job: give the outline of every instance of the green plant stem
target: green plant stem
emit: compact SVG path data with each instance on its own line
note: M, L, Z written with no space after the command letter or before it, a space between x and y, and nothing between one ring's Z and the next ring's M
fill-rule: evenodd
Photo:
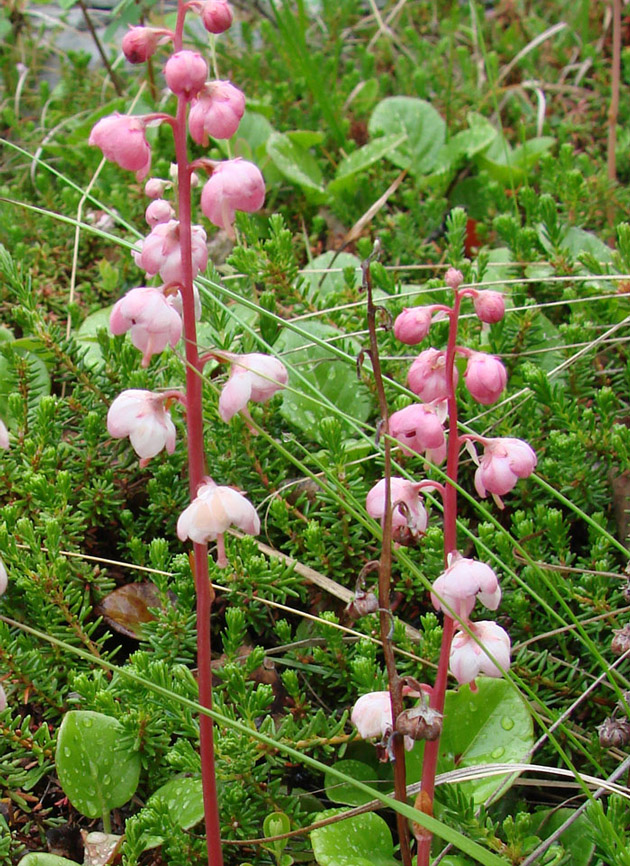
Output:
M107 834L111 834L111 818L109 810L105 810L102 814L103 832Z
M381 641L386 664L391 704L393 732L392 743L394 758L394 773L395 797L401 802L407 802L404 738L396 730L396 721L403 709L402 684L397 672L391 637L392 620L390 609L390 595L392 559L391 440L388 434L388 409L381 369L376 328L377 309L373 302L370 267L372 259L378 255L379 245L377 240L371 255L362 265L363 277L363 287L367 294L367 318L370 346L370 355L381 415L380 433L384 438L385 504L382 527L383 531L379 570L379 613ZM411 866L412 861L411 854L408 823L404 816L397 812L397 825L403 866Z
M455 377L455 362L456 342L462 294L456 290L453 307L449 313L449 333L446 352L445 370L448 390L447 398L449 426L446 475L443 500L444 540L444 562L448 566L448 556L457 549L457 479L461 441L457 431L458 422ZM444 708L450 651L455 628L455 620L445 613L444 618L438 669L430 700L430 706L442 714ZM425 743L422 773L422 787L416 806L428 814L433 815L433 802L440 742L440 738ZM432 835L424 829L418 833L418 866L429 866Z
M188 439L188 462L190 495L193 500L205 475L205 463L203 439L202 384L202 366L199 358L196 330L192 258L191 197L191 178L187 148L187 101L180 95L174 129L175 148L178 172L179 237L181 250L183 278L182 297L186 362L186 419ZM200 704L207 709L212 709L211 632L210 627L212 602L214 595L209 576L207 544L194 543L193 548L193 567L197 599L197 655L199 698ZM202 714L200 718L200 745L203 795L208 859L210 866L223 866L215 770L212 717ZM181 50L185 11L184 3L179 0L174 45L175 51Z

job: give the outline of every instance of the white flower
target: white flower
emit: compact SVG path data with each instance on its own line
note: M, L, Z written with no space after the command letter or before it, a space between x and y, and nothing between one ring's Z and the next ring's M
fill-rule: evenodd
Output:
M122 392L113 402L108 412L107 421L108 431L113 438L122 438L129 436L132 447L142 460L149 460L165 448L169 454L174 453L176 430L169 413L164 406L166 395L143 390L130 389Z
M510 666L510 655L511 645L510 638L506 631L493 621L482 621L468 624L471 631L476 637L477 641L465 631L459 631L454 637L451 648L449 663L450 670L460 684L471 683L480 673L492 677L502 677L502 671L507 671ZM492 656L495 661L491 660L485 650Z
M219 415L226 423L238 412L245 409L249 400L262 403L270 399L276 392L286 386L288 379L288 373L284 364L276 358L262 353L253 353L244 355L226 354L225 358L231 362L232 366L230 376L220 395L219 404Z
M0 595L4 594L7 588L8 584L8 576L5 565L0 558Z
M496 574L486 563L462 557L459 553L451 553L449 557L449 567L433 583L431 600L434 607L450 616L447 606L461 619L468 619L477 598L487 608L496 610L501 600L501 592Z
M351 723L356 727L360 737L364 739L377 738L382 739L389 736L392 732L392 717L391 700L389 691L378 691L362 695L356 702L351 713ZM409 750L413 748L414 742L410 737L405 736L405 748Z
M225 533L230 526L235 526L246 534L255 535L260 532L260 520L254 507L244 496L232 488L207 482L199 487L197 496L179 517L177 525L177 536L183 541L189 538L196 543L205 543Z
M8 429L4 423L0 418L0 448L5 449L9 449L9 436Z

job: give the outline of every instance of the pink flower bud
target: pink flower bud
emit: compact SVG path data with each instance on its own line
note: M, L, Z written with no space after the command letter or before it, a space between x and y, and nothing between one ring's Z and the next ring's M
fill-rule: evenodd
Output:
M145 182L144 192L148 197L153 199L162 197L169 183L159 178L150 178Z
M9 433L7 428L3 421L0 418L0 448L5 449L3 450L9 449L10 445L9 438Z
M148 205L145 211L145 218L149 226L152 228L161 223L169 222L175 216L175 212L170 203L163 199L156 199Z
M155 288L140 287L130 291L114 305L110 317L110 329L114 335L120 335L130 330L132 344L143 353L142 366L147 367L153 355L161 352L170 344L173 348L181 338L182 321L180 316L160 290Z
M203 188L201 196L201 208L206 217L216 226L230 232L236 210L254 212L263 206L265 195L265 184L259 169L252 163L238 158L218 164Z
M514 488L519 478L525 478L532 474L537 464L537 457L532 448L525 442L519 439L506 437L493 439L485 441L484 454L476 471L474 481L476 489L481 497L486 497L488 493L500 496L507 494Z
M4 563L0 558L0 595L4 594L8 586L8 575Z
M199 92L205 83L208 73L207 63L199 53L184 49L172 55L165 65L164 72L168 87L175 95L185 97L188 101Z
M503 294L497 291L485 290L479 292L474 298L474 305L475 311L478 317L482 322L490 324L496 323L503 318L505 311L505 302Z
M469 623L469 627L478 640L476 642L467 632L459 631L454 637L451 647L449 663L450 671L460 684L466 684L472 682L480 673L492 677L502 677L502 671L509 671L511 645L510 638L506 631L493 621L481 621L474 623ZM491 660L484 650L491 655L497 664Z
M406 344L413 345L422 342L428 334L430 328L432 316L432 307L421 306L420 307L406 308L398 315L394 323L394 334L397 339Z
M445 282L448 287L454 290L458 290L463 280L463 274L458 270L452 267L449 267L445 275Z
M165 395L144 390L124 390L112 403L107 416L107 430L113 438L124 438L128 436L135 452L144 461L155 456L164 449L171 455L175 448L176 431L169 412L165 408Z
M201 14L204 27L209 32L215 34L219 34L228 30L232 23L233 17L232 9L227 0L206 0L202 7Z
M142 117L123 115L117 113L100 119L92 130L88 142L100 148L105 158L116 163L122 168L136 172L136 180L142 180L149 172L151 161L151 150L145 136L145 123Z
M445 437L442 423L434 407L427 404L414 404L392 414L389 420L389 431L391 436L396 439L404 446L403 451L407 454L414 452L421 454L425 453L432 462L441 462L445 456ZM441 459L435 460L435 456Z
M495 611L500 603L501 592L496 574L487 564L463 557L458 553L451 553L449 557L449 567L434 581L431 600L434 607L450 616L449 607L455 616L463 620L468 618L478 597L483 606Z
M122 39L122 49L126 59L133 64L143 63L154 54L160 42L167 41L170 37L170 32L162 29L140 26L132 26Z
M219 415L226 423L238 412L244 410L249 400L260 403L268 401L277 391L287 386L288 374L285 366L277 358L260 353L254 353L239 356L230 354L226 356L232 363L230 376L220 395L219 404Z
M184 279L182 267L180 242L179 237L179 221L171 220L165 223L158 223L144 241L140 243L139 248L133 251L134 260L139 267L146 271L148 277L159 273L165 284L183 284ZM192 248L193 278L207 266L208 256L205 231L199 226L192 226Z
M410 389L419 396L422 401L426 403L446 399L448 395L448 386L445 367L446 353L433 348L429 348L420 353L413 363L409 371L407 380ZM453 368L454 384L456 386L458 377L457 370Z
M213 81L206 84L192 104L189 115L189 128L191 136L196 143L206 146L208 142L208 136L218 139L230 139L235 133L245 110L245 98L243 93L228 81Z
M391 700L389 691L380 691L364 694L356 701L351 714L351 722L356 728L359 735L362 739L377 738L381 740L389 737L392 732L392 717ZM412 738L405 736L405 747L408 751L413 748L414 742Z
M478 402L484 405L489 405L497 401L505 388L507 381L507 372L503 364L497 357L480 352L472 352L469 357L467 367L464 375L466 387L473 398Z
M417 484L400 477L393 476L390 480L390 498L392 510L392 531L394 539L397 543L407 545L415 542L426 530L428 521L427 513L420 496ZM382 522L384 517L385 509L385 478L372 487L367 496L366 503L366 508L370 516Z
M260 532L260 520L252 504L240 493L230 487L208 483L200 486L196 497L180 516L177 523L177 535L183 541L189 538L195 543L203 544L215 539L227 531L230 526L235 526L246 534L255 535Z

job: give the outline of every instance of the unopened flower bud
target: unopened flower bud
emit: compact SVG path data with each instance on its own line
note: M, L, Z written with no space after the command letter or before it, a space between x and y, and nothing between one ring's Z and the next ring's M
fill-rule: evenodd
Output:
M123 38L122 43L122 49L126 59L133 64L139 64L144 62L154 54L161 40L165 35L165 31L149 27L139 26L135 26L130 28Z
M496 323L503 318L505 311L505 302L503 294L499 292L490 290L479 291L474 300L474 305L475 311L478 317L482 322L490 324Z
M620 748L630 743L630 722L626 719L622 719L608 718L597 728L600 745L604 748L608 748L615 747Z
M406 308L398 315L394 323L394 334L397 339L406 344L410 345L414 345L423 341L429 332L432 318L432 308L427 306L419 306L421 307Z
M497 401L505 388L507 381L507 372L503 364L497 357L481 352L472 352L469 358L466 370L464 375L466 387L473 398L483 405L489 405Z
M414 708L402 711L398 716L396 722L396 731L415 740L422 740L433 741L438 739L442 733L443 716L439 711L422 704Z
M434 348L428 348L420 353L410 367L407 379L409 387L425 403L446 399L449 391L445 367L446 361L446 353ZM457 371L454 367L453 372L454 385L457 383Z
M6 694L2 686L0 684L0 711L1 711L5 709L7 705L7 701Z
M164 192L168 185L168 182L158 178L150 178L145 182L144 192L148 197L154 199L163 197Z
M463 281L463 274L459 270L452 267L449 267L445 275L445 282L448 287L454 290L457 290Z
M175 95L184 97L189 100L195 96L202 88L205 83L208 73L208 68L206 62L200 54L190 50L184 49L172 55L165 65L164 72L168 87Z
M613 634L614 634L611 644L611 650L616 655L621 655L630 650L630 624L626 624L623 628L614 630Z
M364 616L368 615L377 611L379 607L378 599L374 593L370 591L358 590L355 594L354 598L350 601L346 609L351 619L358 619Z
M206 0L202 7L201 14L202 21L205 28L208 32L215 34L219 34L228 30L232 23L233 19L232 9L227 0Z
M145 218L149 226L153 229L157 224L168 222L174 218L175 212L170 203L163 199L156 199L148 205L145 211Z

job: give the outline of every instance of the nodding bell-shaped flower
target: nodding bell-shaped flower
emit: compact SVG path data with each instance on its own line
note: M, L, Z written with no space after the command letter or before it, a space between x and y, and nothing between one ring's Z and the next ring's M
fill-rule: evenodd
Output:
M0 418L0 448L5 449L3 450L9 449L10 445L9 438L9 433L7 428L4 422Z
M175 95L184 97L189 100L196 96L205 84L208 73L207 63L199 53L184 48L170 57L164 68L164 73L168 87Z
M142 366L147 367L153 355L161 352L170 344L173 348L182 336L182 319L162 292L158 288L140 287L130 291L114 305L110 317L110 329L115 336L129 331L133 345L143 353Z
M146 272L148 276L153 276L159 273L165 284L183 284L184 278L182 266L181 248L179 236L180 225L178 220L171 220L158 223L140 245L133 253L136 264ZM207 266L208 256L206 241L206 234L202 227L192 225L192 251L193 279Z
M507 671L510 666L510 657L511 645L510 638L506 631L493 621L481 621L467 624L471 631L476 636L477 641L465 631L458 631L454 637L451 647L449 663L450 671L460 684L472 683L480 673L492 677L502 677L502 671ZM495 661L491 660L484 650L485 648Z
M356 702L351 713L351 722L356 728L359 735L362 739L378 738L381 740L390 736L393 730L390 691L379 691L364 694ZM406 750L412 750L415 741L410 737L405 736L404 740Z
M475 474L474 483L477 491L481 497L486 497L488 493L498 496L503 496L512 490L519 479L527 477L532 474L537 464L537 458L535 453L528 443L519 439L506 437L484 440L484 453Z
M256 535L260 532L260 520L254 507L242 494L230 487L217 485L212 482L200 485L196 497L180 516L177 523L177 535L183 541L187 539L200 544L216 539L227 531L230 526L234 526L247 534Z
M233 13L230 4L225 0L206 0L201 7L201 16L204 27L209 32L215 34L219 34L224 32L230 28L233 20Z
M392 511L392 534L395 542L402 545L413 545L426 531L428 520L427 513L419 494L419 485L406 479L394 476L390 480L390 496ZM385 499L385 479L381 479L369 492L366 501L366 508L371 517L383 521L386 506Z
M2 686L0 684L0 711L1 711L5 709L7 705L7 701L6 694Z
M401 443L404 453L409 454L413 452L426 455L427 459L435 463L441 463L446 455L446 444L444 430L437 408L431 404L413 404L392 414L389 420L389 429L390 435Z
M0 595L4 594L8 586L8 575L4 563L0 558Z
M428 334L430 328L432 317L432 308L427 306L418 306L420 307L405 308L397 317L394 323L394 334L397 339L402 342L409 345L414 345L422 342Z
M245 109L245 97L242 91L227 81L216 80L206 83L192 103L188 119L190 135L197 144L207 146L209 136L218 139L230 139L236 132Z
M88 143L100 148L105 158L118 164L122 168L136 172L136 178L140 181L148 174L151 163L151 150L145 135L146 124L142 117L131 116L117 113L100 119L92 130L89 138Z
M172 32L164 29L141 26L132 26L125 35L122 40L122 51L128 61L133 64L139 64L144 62L155 53L159 44L162 44L172 38Z
M481 352L472 352L469 357L464 377L466 387L473 398L483 405L489 405L497 401L505 388L507 381L507 372L503 364L497 357Z
M482 322L490 324L496 323L502 319L505 313L505 300L503 294L499 292L490 290L478 291L474 299L474 308L478 317Z
M214 169L212 175L204 185L201 196L201 207L204 214L215 226L222 228L230 234L236 211L254 212L263 206L265 195L265 183L259 169L253 163L237 158L219 163Z
M168 222L174 218L175 212L170 203L166 200L157 198L153 200L147 207L145 211L145 218L149 226L152 228L159 224Z
M409 388L425 403L446 399L448 395L448 386L445 367L446 359L446 353L433 348L429 348L420 353L412 364L407 377ZM453 368L454 385L457 384L458 374L456 368Z
M237 413L245 409L249 400L260 403L266 402L279 390L283 389L288 381L288 373L286 367L275 357L259 353L236 355L227 352L224 357L232 363L229 379L222 390L219 400L219 414L223 421L227 422Z
M462 557L459 553L450 553L448 559L448 568L437 578L432 587L431 600L434 607L450 616L449 608L459 619L467 620L475 604L477 598L486 607L494 611L498 608L501 598L501 592L496 574L486 563Z
M176 430L170 415L165 406L168 395L142 390L130 389L122 392L110 406L107 417L107 430L113 438L124 438L128 436L133 449L141 459L141 465L146 465L147 461L164 449L171 455L175 448Z

